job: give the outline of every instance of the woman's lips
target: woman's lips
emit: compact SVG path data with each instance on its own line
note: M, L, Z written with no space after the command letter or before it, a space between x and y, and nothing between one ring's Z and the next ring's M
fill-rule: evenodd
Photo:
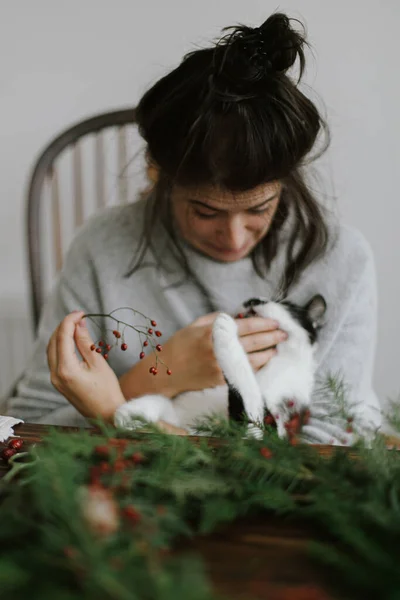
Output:
M248 246L246 243L246 245L239 249L234 249L219 247L212 245L209 246L213 251L218 253L219 254L229 256L240 256L246 253L246 251Z

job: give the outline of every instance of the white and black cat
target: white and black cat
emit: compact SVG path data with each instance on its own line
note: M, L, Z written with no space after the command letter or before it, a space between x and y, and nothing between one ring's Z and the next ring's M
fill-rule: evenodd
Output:
M215 355L224 375L227 385L199 391L184 392L172 400L160 395L149 395L130 400L117 410L114 421L117 426L134 429L144 424L135 417L151 422L161 420L194 433L197 424L204 418L217 415L236 420L246 419L255 424L262 422L266 413L270 412L276 424L279 436L284 438L287 433L287 424L292 415L298 415L309 409L314 385L316 365L314 358L318 330L326 310L326 304L322 295L315 295L304 307L288 302L275 302L260 298L253 298L244 303L241 312L245 316L257 315L277 320L280 328L288 333L288 339L279 343L276 355L255 374L238 337L236 321L226 313L218 314L213 326L213 343Z

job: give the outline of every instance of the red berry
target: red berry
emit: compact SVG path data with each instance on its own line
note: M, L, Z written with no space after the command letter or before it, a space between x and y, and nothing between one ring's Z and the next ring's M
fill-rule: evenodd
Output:
M135 464L139 464L143 462L144 458L143 454L140 452L135 452L132 456L132 460Z
M158 329L157 331L156 329L155 334L157 337L161 337L162 335L162 334Z
M146 339L143 344L144 347L147 347L149 343Z
M270 414L264 418L264 423L267 425L274 425L275 423L275 421L272 415Z
M101 462L99 465L99 469L101 473L109 473L112 469L110 463L106 462Z
M170 375L172 374L172 371L169 369L167 369L167 374Z
M103 354L105 360L108 360L109 356L106 352L104 355Z
M119 339L121 336L120 332L116 330L114 330L113 333L116 338Z
M121 350L124 351L126 351L128 349L128 345L125 343L124 342L121 346Z
M295 432L298 431L300 423L298 415L294 415L287 423L286 421L285 425L284 425L287 430L287 431L291 431Z
M101 470L99 466L92 466L89 473L90 475L90 483L96 485L101 485L100 478L101 474Z
M142 351L139 356L140 356L140 359L143 359L145 357L145 353Z
M103 347L104 345L104 341L100 340L98 343L98 345L99 347Z
M6 448L2 451L1 456L2 458L7 464L10 459L13 456L17 453L17 451L11 448Z
M157 375L158 371L156 368L154 368L153 373L153 375Z
M162 351L162 347L161 344L157 344L156 349L158 349L156 350L160 352Z
M93 352L96 348L95 344L92 344L90 348Z
M348 417L347 420L348 423L352 423L353 421L353 417Z
M149 335L152 335L153 334L153 330L154 329L150 328L148 330Z
M236 318L241 319L245 318L244 317L243 313L239 313Z
M18 438L14 438L10 440L8 444L8 447L14 450L20 450L22 447L24 443L22 439Z
M120 472L124 471L127 465L126 461L122 459L117 459L114 464L113 467L114 472Z
M267 447L263 447L260 449L260 453L264 458L269 459L272 457L272 452Z
M98 347L97 349L96 347L96 352L99 353L103 352L102 351L102 349Z
M150 367L149 371L151 374L155 371L155 367L153 366L151 367Z
M75 559L77 555L77 553L76 549L71 546L67 546L63 548L64 555L69 559Z
M151 324L153 327L157 326L157 324L155 320L153 320L152 319Z
M294 403L295 404L293 400L290 400L287 402L287 406L290 408L294 407Z
M130 521L134 524L140 521L141 517L140 513L131 505L125 507L122 511L124 516Z
M110 448L106 445L99 445L101 446L96 446L94 449L95 453L99 455L104 457L108 457L110 453Z
M346 428L346 432L350 434L353 433L353 429L350 425Z
M125 450L125 449L128 444L128 440L124 439L116 438L112 438L108 440L109 445L117 448L123 450L121 451Z
M106 345L106 350L109 351L111 350L111 345L109 344Z
M275 421L278 421L279 419L279 414L278 414L276 415L275 415L274 419L275 417Z

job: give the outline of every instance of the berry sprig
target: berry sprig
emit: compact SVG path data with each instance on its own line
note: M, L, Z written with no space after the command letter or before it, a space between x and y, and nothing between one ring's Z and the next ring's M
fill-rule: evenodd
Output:
M157 322L138 311L129 307L121 307L106 314L100 313L86 314L81 318L89 318L96 326L100 327L95 318L109 318L116 323L116 329L106 329L101 338L95 343L91 345L91 350L101 354L105 360L108 360L110 352L115 348L119 347L122 352L128 350L128 345L125 339L125 331L127 328L132 329L139 335L142 347L139 357L140 360L144 359L146 355L144 348L150 347L154 353L155 359L155 365L149 368L149 372L157 376L159 363L165 366L167 374L171 376L172 372L159 357L159 353L162 352L162 346L156 338L162 337L162 331L153 328L157 327ZM144 325L132 324L117 318L114 313L122 310L128 310L141 317L148 322ZM112 341L106 338L112 336Z
M18 438L12 438L8 443L7 447L2 450L1 455L1 459L8 464L11 458L21 450L24 443L22 439Z
M290 445L296 445L298 441L297 437L301 431L302 427L308 424L311 415L310 410L297 411L293 400L287 400L286 405L289 410L289 418L284 424L284 425ZM264 425L276 428L280 416L277 414L273 415L267 410L264 419Z

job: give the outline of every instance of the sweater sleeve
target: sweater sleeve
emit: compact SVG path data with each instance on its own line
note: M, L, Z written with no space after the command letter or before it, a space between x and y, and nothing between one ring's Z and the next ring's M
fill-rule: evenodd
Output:
M29 422L59 425L88 426L88 422L76 410L51 384L46 352L48 342L53 332L64 317L74 310L82 310L86 312L100 312L100 302L96 284L96 275L83 231L75 239L70 250L67 255L64 267L53 290L46 303L43 311L38 333L28 365L14 388L14 396L6 400L6 415L17 417Z
M377 325L377 290L375 266L372 252L365 241L362 246L363 252L362 260L356 262L356 280L353 286L353 291L333 342L319 365L317 372L317 381L322 384L320 389L316 388L311 409L312 416L308 425L303 428L303 434L315 443L334 443L345 444L354 441L353 435L349 435L349 424L343 417L333 416L332 410L334 395L326 389L325 385L329 376L337 379L344 394L345 406L354 417L354 431L367 437L381 426L381 412L380 403L373 389L372 381L374 366Z

